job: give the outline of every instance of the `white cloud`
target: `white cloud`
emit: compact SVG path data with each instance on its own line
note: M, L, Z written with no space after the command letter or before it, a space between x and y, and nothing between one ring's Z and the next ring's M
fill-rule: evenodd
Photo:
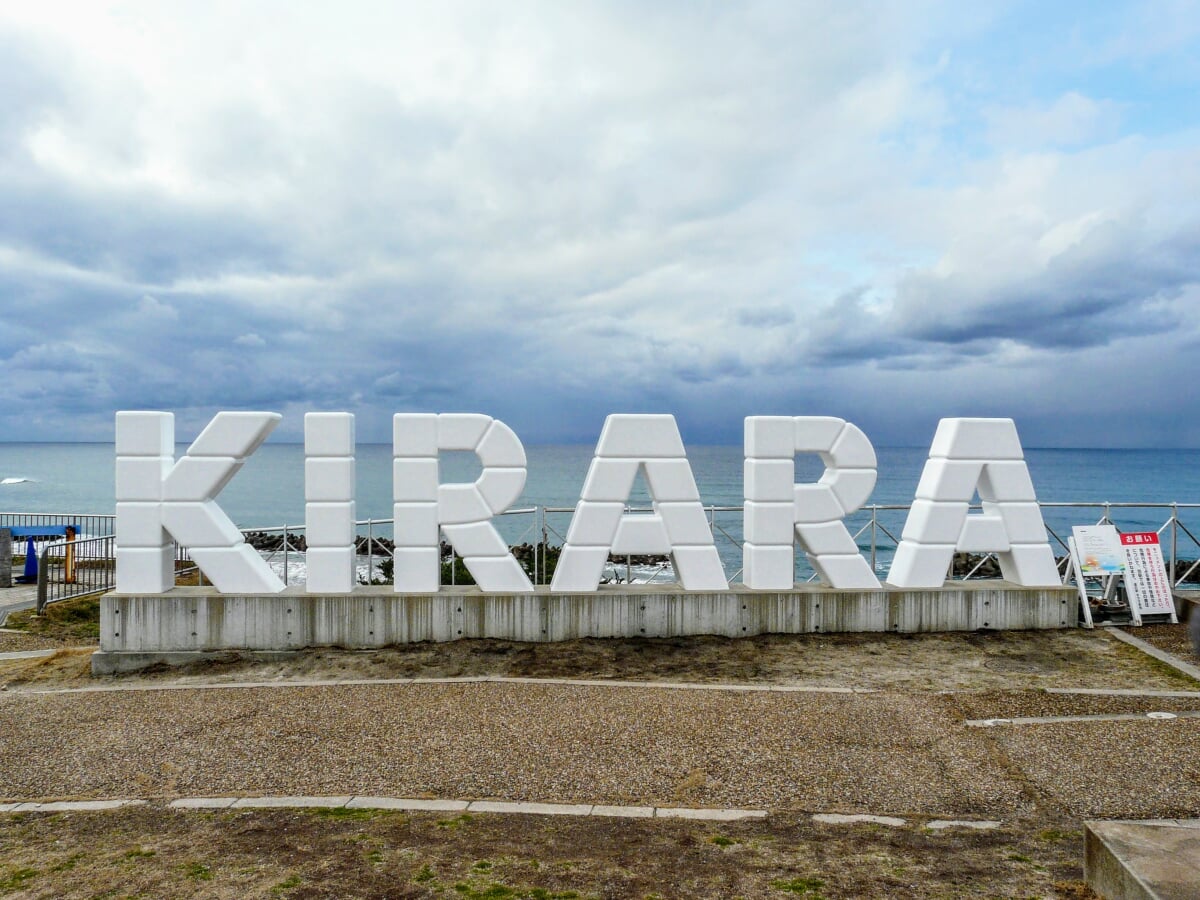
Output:
M625 407L672 409L716 438L736 437L739 417L764 408L870 414L902 431L884 397L905 391L905 402L928 413L957 397L1034 411L1028 372L1050 379L1106 343L1114 353L1153 353L1143 335L1194 335L1180 304L1196 290L1200 139L1182 127L1154 137L1127 132L1127 101L1105 96L1102 79L1035 90L1004 68L984 69L992 19L950 3L694 5L536 3L352 4L334 17L323 4L21 4L0 14L0 85L21 85L0 116L0 314L80 299L64 340L92 374L96 421L110 422L113 403L202 411L237 398L286 409L358 403L364 437L385 437L388 407L480 409L510 419L529 439L592 436L600 414ZM50 358L16 353L37 336L18 325L0 338L9 365L37 372ZM0 425L22 421L33 401L0 400Z

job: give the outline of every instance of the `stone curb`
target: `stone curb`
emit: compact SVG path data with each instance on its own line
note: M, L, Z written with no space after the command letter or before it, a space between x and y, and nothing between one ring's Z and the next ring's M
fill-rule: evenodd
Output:
M1166 721L1177 719L1200 718L1200 711L1172 711L1168 712L1093 714L1086 715L997 718L970 720L965 720L964 725L971 727L992 727L1004 725L1031 725L1100 722L1139 721Z
M1196 681L1200 682L1200 668L1177 657L1172 654L1163 651L1117 627L1107 627L1107 633L1119 640L1134 647Z
M766 818L768 811L755 809L659 807L488 801L436 800L417 798L398 798L342 795L334 796L212 797L181 798L170 801L167 807L177 810L214 809L335 809L464 812L499 814L583 816L634 818L676 818L709 821L731 821ZM0 805L0 812L50 812L107 810L148 803L142 799L47 802L14 802Z
M357 679L289 681L179 683L102 686L21 691L30 694L63 694L158 691L324 687L353 686L395 686L477 684L553 685L557 686L684 690L753 693L800 693L852 695L879 693L878 689L829 686L723 684L570 679L547 679L499 676L466 676L439 678Z
M825 814L813 814L812 821L822 824L875 824L893 827L903 827L908 823L905 819L896 817L872 815L866 814L839 814L827 813Z
M50 656L59 651L56 649L45 649L43 650L13 651L0 653L0 661L9 660L29 659Z
M583 817L653 818L724 822L766 818L769 811L757 809L630 806L525 802L447 800L369 796L297 796L260 797L198 797L173 799L165 805L174 810L319 809L381 810L395 811L575 816ZM148 804L146 799L36 802L23 801L0 804L0 812L44 812L101 811ZM903 827L910 823L904 818L863 814L818 813L811 816L813 823L840 825L869 824ZM999 828L1002 823L994 820L931 820L924 827L934 830L957 828L991 830ZM1200 820L1156 820L1148 824L1200 826Z
M120 800L67 801L45 802L20 802L0 804L0 812L57 812L110 810L130 806L144 805L147 801L140 799L126 799Z

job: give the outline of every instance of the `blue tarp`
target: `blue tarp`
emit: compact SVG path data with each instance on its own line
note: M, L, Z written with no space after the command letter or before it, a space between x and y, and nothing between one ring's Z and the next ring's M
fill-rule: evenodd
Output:
M61 536L65 536L67 527L73 528L78 537L82 529L77 525L36 525L34 526L0 526L1 527L8 527L13 537L30 538L39 538Z

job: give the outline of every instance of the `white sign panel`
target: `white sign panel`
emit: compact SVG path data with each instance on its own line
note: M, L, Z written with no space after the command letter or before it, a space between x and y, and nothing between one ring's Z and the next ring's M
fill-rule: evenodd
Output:
M1174 603L1157 533L1128 533L1119 535L1126 563L1125 584L1131 608L1138 616L1153 615L1175 615Z
M1085 577L1123 575L1126 569L1125 558L1120 539L1115 527L1111 525L1097 525L1095 526L1074 526L1072 530L1080 574Z

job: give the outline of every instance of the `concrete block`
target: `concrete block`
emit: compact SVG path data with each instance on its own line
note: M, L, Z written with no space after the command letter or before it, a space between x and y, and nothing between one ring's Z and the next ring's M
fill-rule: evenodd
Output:
M171 538L162 527L161 504L155 503L117 503L115 524L116 544L118 548L132 548L137 547L159 549L171 542Z
M976 460L953 460L938 458L932 458L926 461L915 494L915 498L947 502L972 502L984 468L983 462Z
M1001 519L1009 542L1034 544L1047 542L1048 535L1039 505L1035 502L1026 503L1020 502L1006 502L994 503L985 501L982 508L986 514L997 516Z
M306 520L305 536L308 547L354 547L356 534L355 521L356 504L352 501L337 503L307 503L305 508Z
M447 539L461 557L496 557L509 555L508 546L488 520L466 524L447 524L442 527Z
M642 415L628 414L614 414L607 417L597 444L596 456L607 458L684 458L686 454L674 416L659 414Z
M834 443L829 454L840 469L875 469L877 464L876 454L870 440L854 423L846 423Z
M233 457L201 457L183 456L171 468L163 481L162 496L164 501L200 501L215 498L242 468L243 461Z
M438 430L438 445L440 450L474 451L493 422L492 417L481 414L460 413L438 414L437 426Z
M793 459L795 455L795 420L789 416L751 416L744 419L744 456L748 458L763 459Z
M278 424L283 416L272 412L239 412L223 411L217 413L187 450L187 455L198 457L208 456L229 457L244 459L256 451Z
M310 545L305 555L307 569L305 590L309 593L345 593L352 592L357 584L356 555L354 546L344 547L314 547Z
M767 503L747 501L744 506L744 520L743 527L745 540L756 545L784 545L791 546L795 538L794 506L793 502Z
M116 562L116 590L123 593L163 593L174 588L174 566L175 550L174 545L165 545L157 548L117 548L115 552Z
M913 541L924 544L956 544L962 532L964 522L968 513L968 504L964 502L945 502L926 500L913 500L902 534L902 541Z
M1036 502L1036 493L1025 461L991 461L984 465L978 488L980 497L982 501Z
M436 547L439 543L439 523L437 502L432 503L397 503L393 505L394 537L395 547Z
M793 519L795 523L819 523L839 520L844 516L844 512L830 485L821 483L795 484L793 490Z
M431 413L398 413L393 416L393 456L400 458L436 458L439 452L438 439L438 415Z
M756 590L790 590L795 585L795 570L794 553L792 543L785 546L759 546L746 542L743 546L743 582L746 587Z
M581 494L581 500L595 502L619 502L624 504L630 497L640 463L637 459L611 459L593 458Z
M305 460L305 499L309 502L345 502L355 499L355 462L353 458L310 458Z
M690 463L685 459L651 459L644 463L648 487L651 497L657 502L676 502L699 501L700 497Z
M304 420L305 442L305 455L309 457L351 457L355 455L355 418L353 414L342 412L311 412L305 414Z
M437 495L440 522L444 525L488 521L493 513L474 483L466 484L453 483L439 485Z
M887 583L895 587L908 588L941 588L946 581L955 550L955 544L924 545L903 538L896 550L887 578Z
M840 521L820 523L805 523L794 526L801 545L807 553L818 555L836 555L859 554L859 549L845 525Z
M785 502L792 498L792 493L795 482L795 468L794 459L783 460L768 460L748 459L744 460L744 496L746 501L767 502Z
M946 418L939 422L929 453L929 457L965 460L1023 460L1023 453L1014 421L1006 418Z
M167 457L118 457L115 464L115 502L157 502L162 500L163 482L172 467L172 460Z
M1053 553L1048 543L1044 542L1039 544L1012 544L1009 552L997 554L1004 579L1018 585L1029 587L1059 586L1063 582L1057 571Z
M879 581L867 562L861 555L856 552L851 554L809 555L809 561L820 578L826 584L837 589L860 590L882 589Z
M115 455L119 457L141 456L156 457L174 457L174 418L173 413L145 411L122 411L115 414Z
M243 543L233 547L189 547L189 554L204 574L221 593L279 593L285 586L259 554L249 545Z
M822 477L820 483L830 486L845 516L859 509L869 500L877 479L877 473L875 469L838 468L827 471Z
M436 456L429 458L416 458L402 457L393 459L393 501L399 503L436 503L438 499L439 473L439 464Z
M705 546L676 546L672 552L676 573L682 588L686 591L726 591L729 583L715 546L711 545Z
M394 590L398 593L437 593L440 587L440 551L438 546L416 548L396 547L393 554L394 564Z
M591 812L591 816L629 818L652 818L654 813L654 808L645 806L630 806L594 805Z
M846 423L843 419L835 417L803 416L794 418L794 442L795 452L829 454Z
M485 467L476 483L476 487L492 514L498 515L513 506L520 496L526 482L526 469L522 467L518 468L503 468Z
M584 593L594 591L598 587L609 553L609 546L583 546L573 545L569 541L563 550L553 575L551 587L551 592Z
M510 427L500 420L493 420L475 450L484 469L491 467L500 468L525 468L528 462L522 443Z
M665 526L670 543L675 546L712 545L714 541L705 510L698 500L681 503L656 503L655 507Z
M658 515L636 514L638 515L625 515L620 518L616 532L612 542L611 552L616 555L635 554L666 554L670 552L671 542L662 518Z
M163 526L179 544L189 548L212 547L232 547L244 541L241 532L214 501L208 500L201 502L180 502L164 503L162 509Z
M501 557L464 557L463 563L475 579L481 590L502 593L533 593L533 587L527 575L511 553Z
M624 512L624 503L602 503L584 501L576 506L567 534L567 544L573 546L610 547L616 535L618 524Z
M969 514L965 519L956 547L959 552L983 553L1009 550L1010 542L1005 529L1003 520L998 516L989 515Z

